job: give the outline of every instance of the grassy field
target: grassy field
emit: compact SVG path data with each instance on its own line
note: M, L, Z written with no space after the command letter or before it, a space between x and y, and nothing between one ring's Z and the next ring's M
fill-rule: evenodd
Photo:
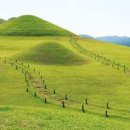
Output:
M99 62L90 56L87 56L80 52L70 44L69 37L10 37L0 36L0 55L2 58L0 62L0 89L1 87L0 96L0 129L4 130L8 129L19 130L29 130L33 129L56 130L60 129L71 130L87 129L92 130L123 130L121 129L130 130L130 106L129 102L130 96L130 77L129 73L130 63L129 59L130 55L130 48L100 42L89 39L82 39L78 40L78 43L82 48L87 49L113 60L127 66L127 71L125 74L123 71L113 68L109 65L106 65L101 62ZM43 90L43 99L35 98L33 93L27 93L26 91L27 85L20 69L16 70L14 65L12 68L8 63L4 64L4 56L9 62L10 58L18 59L18 63L24 62L24 66L30 65L28 70L29 74L35 77L33 80L39 79L39 70L47 86L47 90ZM63 108L61 103L64 98L66 94L69 100L65 100L65 108ZM81 107L83 103L85 108L85 113L82 112ZM108 110L109 119L105 117L105 111ZM45 92L46 92L47 104L44 103ZM108 101L110 109L105 108ZM88 101L88 105L84 103L87 97ZM32 87L35 91L37 83ZM56 90L56 94L53 93L54 89ZM36 72L33 71L35 67ZM38 83L41 85L40 80Z

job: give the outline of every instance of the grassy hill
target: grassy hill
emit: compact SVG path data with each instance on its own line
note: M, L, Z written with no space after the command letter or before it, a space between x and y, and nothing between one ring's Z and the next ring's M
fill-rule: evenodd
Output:
M123 130L121 129L130 130L130 106L129 102L130 96L130 59L129 61L130 53L130 48L111 44L105 44L102 42L91 39L84 39L77 37L69 37L71 32L68 31L41 19L34 16L27 15L16 18L13 18L5 22L0 24L0 100L0 129L5 130L62 130L78 130L82 129L97 130Z
M71 32L68 31L62 28L51 23L41 19L35 16L27 15L23 15L25 16L16 17L18 18L13 18L7 21L0 25L0 35L11 36L69 36Z
M130 106L129 102L130 96L130 77L129 73L130 63L129 59L130 55L130 48L108 44L90 39L80 39L76 42L80 45L80 49L70 43L70 39L67 37L18 37L0 36L0 53L1 57L0 64L1 68L0 69L1 74L0 77L0 129L5 130L12 129L37 130L62 129L66 130L70 129L73 130L80 129L87 130L85 129L94 130L108 130L112 129L117 130L123 130L121 129L129 130L130 126L129 122L130 118ZM124 73L120 66L118 71L117 65L111 66L111 64L107 65L100 58L99 62L93 55L96 54L101 55L103 59L105 57L122 65L127 65L127 72ZM24 73L22 73L22 61L26 62L23 65L27 71L29 79L29 87L28 85L29 92L26 91L27 85ZM12 66L8 63L4 63L5 56L8 62L12 58L14 59L19 58L17 63L13 60L19 67L17 71L15 65ZM109 118L104 117L106 109L108 112ZM88 50L87 54L82 52L81 49ZM65 108L62 107L62 103L63 99L65 103ZM82 112L82 104L84 105L85 113ZM36 97L35 99L34 91L35 93L42 98ZM108 109L106 105L108 101L110 109ZM67 94L68 100L64 100ZM47 105L45 102L45 96L47 99ZM40 82L44 80L44 85ZM47 89L44 88L46 83ZM88 101L86 105L86 97ZM34 92L29 91L33 89ZM54 88L56 92L54 95Z
M45 64L50 65L76 65L76 64L78 65L85 64L85 60L81 57L75 54L71 51L65 48L65 47L58 43L54 42L47 42L46 44L46 42L41 44L37 46L36 46L33 48L32 48L26 52L25 52L24 56L22 53L22 56L17 58L18 59L20 59L27 62L28 61L32 62L33 63Z

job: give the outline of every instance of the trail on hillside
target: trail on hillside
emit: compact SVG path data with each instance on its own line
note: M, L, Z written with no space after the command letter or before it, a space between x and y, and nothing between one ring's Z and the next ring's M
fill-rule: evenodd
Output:
M130 120L124 116L120 115L119 113L125 114L124 115L129 113L130 112L124 109L117 109L113 107L109 107L105 105L100 105L94 104L90 102L88 102L86 98L84 102L82 102L78 101L69 99L66 94L65 97L63 97L59 96L57 92L53 90L49 89L40 71L38 71L34 68L30 68L32 67L28 64L26 64L17 60L11 60L13 59L7 60L5 57L4 59L0 58L3 63L5 64L9 64L16 70L22 73L25 79L26 84L27 82L27 87L25 91L26 92L30 93L33 96L42 102L44 102L47 104L53 104L70 109L72 110L85 112L96 115L102 116L105 114L103 114L106 110L112 113L114 112L118 114L114 114L110 115L112 117L116 119L121 118L127 121L128 120ZM99 110L97 111L93 111L98 108Z
M118 62L109 58L105 56L100 54L88 49L84 49L83 46L82 48L78 42L79 38L75 37L70 37L70 40L69 41L72 46L82 54L88 56L101 63L108 66L113 67L111 68L116 69L125 73L128 73L129 69L126 65L121 63L118 61Z

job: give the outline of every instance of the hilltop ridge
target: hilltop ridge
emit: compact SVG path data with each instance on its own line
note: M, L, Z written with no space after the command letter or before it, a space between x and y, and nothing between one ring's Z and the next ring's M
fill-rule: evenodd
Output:
M51 23L35 16L29 15L24 15L7 21L5 22L0 25L0 35L9 36L69 36L71 32Z

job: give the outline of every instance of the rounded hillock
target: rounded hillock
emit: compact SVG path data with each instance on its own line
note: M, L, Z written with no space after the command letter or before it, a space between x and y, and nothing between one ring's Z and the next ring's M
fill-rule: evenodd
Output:
M69 36L71 32L68 31L58 26L44 20L35 16L29 15L25 15L23 16L19 16L21 17L14 18L5 22L0 25L0 35L15 36Z
M47 42L48 43L44 43L34 47L31 49L26 53L18 57L19 59L24 61L36 63L40 64L53 65L80 65L85 63L87 61L81 57L77 55L71 51L64 47L60 44L59 43Z

